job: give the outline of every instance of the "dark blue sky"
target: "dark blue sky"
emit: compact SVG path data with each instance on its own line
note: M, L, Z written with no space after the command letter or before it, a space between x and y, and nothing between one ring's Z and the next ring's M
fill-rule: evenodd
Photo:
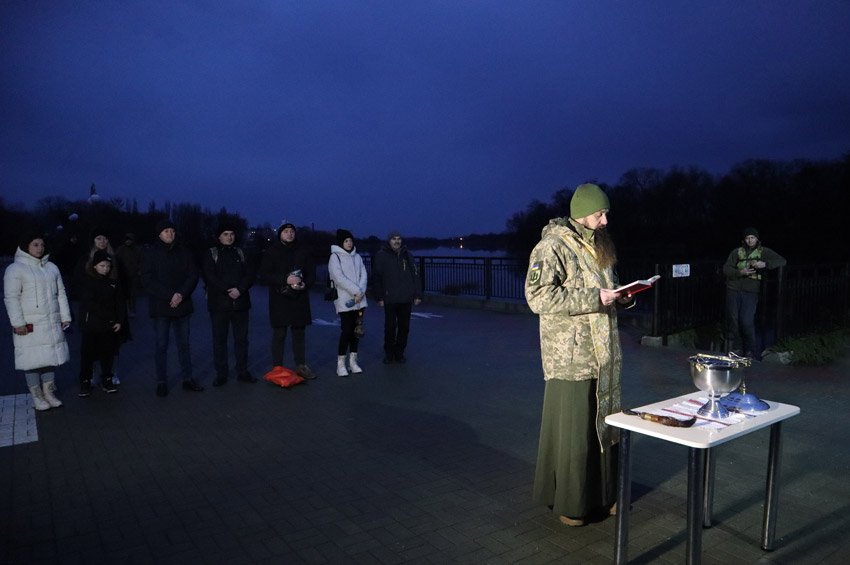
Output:
M546 201L554 191L592 179L613 184L630 168L698 165L718 174L743 159L837 158L850 150L850 1L591 2L547 1L207 1L6 1L0 3L0 190L6 203L31 205L49 194L84 199L92 182L104 197L136 198L144 211L150 201L188 201L241 213L253 223L289 221L322 229L350 228L356 235L383 234L392 227L408 235L446 236L503 230L507 219L535 198Z

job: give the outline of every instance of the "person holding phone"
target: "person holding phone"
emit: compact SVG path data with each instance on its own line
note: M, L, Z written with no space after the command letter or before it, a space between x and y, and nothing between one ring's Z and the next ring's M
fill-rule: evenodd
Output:
M273 331L271 347L273 369L269 374L277 374L282 371L286 336L291 328L292 343L297 375L305 379L311 379L317 377L306 363L306 326L312 323L309 292L315 278L315 269L308 249L297 240L295 225L285 221L277 230L277 240L263 254L260 272L262 279L269 287L269 320Z
M8 266L4 274L4 301L13 332L13 340L15 351L15 369L23 371L36 410L40 411L63 406L62 402L55 396L55 368L69 361L69 350L64 331L71 324L71 313L63 281L57 266L50 262L43 237L36 233L28 233L21 238L13 263Z
M337 289L338 297L333 303L341 322L341 332L337 350L337 375L343 377L349 376L349 368L354 375L364 372L358 363L358 355L359 339L355 331L358 322L362 323L362 317L367 304L366 293L368 278L362 258L356 251L353 234L349 230L338 229L336 233L336 245L331 245L331 254L328 265L329 276ZM346 355L348 355L348 368L346 364Z

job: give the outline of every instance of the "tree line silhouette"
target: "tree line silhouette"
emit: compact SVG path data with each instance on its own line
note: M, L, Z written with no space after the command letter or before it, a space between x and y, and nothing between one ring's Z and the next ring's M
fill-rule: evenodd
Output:
M217 229L223 223L234 227L237 233L237 244L252 254L257 255L275 240L277 227L266 223L259 226L249 226L247 220L225 208L215 211L197 204L164 202L160 207L152 200L145 211L140 211L136 200L96 198L72 200L57 195L40 199L31 209L6 205L0 197L0 256L14 255L19 237L26 232L36 231L45 237L52 260L57 263L74 262L76 256L91 245L90 234L94 227L106 230L115 249L122 244L125 234L133 232L139 245L151 244L156 240L155 227L160 218L169 217L175 224L179 238L198 257L217 242ZM312 250L318 259L328 256L331 245L336 243L335 231L314 231L308 226L298 226L298 238ZM465 246L472 249L506 248L505 234L473 235L464 238ZM457 244L457 238L405 237L405 243L413 249L424 249ZM386 241L383 236L356 234L359 253L375 254Z
M850 153L834 160L747 160L733 166L726 174L714 175L699 167L673 167L666 171L653 168L636 168L625 172L616 185L600 184L609 196L611 207L609 228L616 242L621 261L648 263L690 262L705 260L724 260L729 251L740 243L743 228L757 226L763 242L796 264L850 262L848 247L842 243L843 222L848 220L847 190L850 186ZM238 228L241 244L258 253L274 238L275 228L267 223L250 229L245 219L223 207L216 212L193 203L150 202L146 211L140 211L136 200L112 199L71 200L57 196L40 199L31 210L0 202L0 255L13 255L20 234L34 230L44 234L53 253L59 252L75 238L88 243L89 231L96 225L107 229L118 246L126 232L133 232L141 245L155 241L154 226L162 217L170 217L177 227L180 239L198 254L215 242L217 226L224 221ZM569 215L569 205L574 186L555 191L549 203L536 200L507 220L507 230L499 234L473 234L464 236L464 246L471 249L507 249L513 256L526 257L540 238L541 231L551 218ZM327 250L335 235L299 227L299 237L317 250ZM413 249L455 245L459 240L406 236L406 244ZM359 251L373 254L384 243L381 236L357 234Z
M843 222L848 221L847 191L850 186L850 153L838 159L821 161L803 160L784 161L752 159L736 164L726 174L714 175L698 167L673 167L666 171L653 168L638 168L627 171L614 186L598 183L608 194L611 205L609 229L616 243L621 261L654 263L691 262L710 259L724 261L730 250L740 244L743 228L750 226L758 228L763 243L797 264L847 262L850 258L847 245L842 245ZM552 217L569 216L569 203L575 187L555 191L550 202L532 201L525 210L514 214L507 223L511 251L518 256L527 256L540 237L540 232Z
M177 227L182 241L193 249L208 247L215 241L215 231L220 222L227 222L244 233L247 228L247 222L237 214L228 212L224 207L216 213L197 204L165 202L160 208L152 201L145 212L140 212L136 200L110 199L69 200L63 197L52 196L40 199L32 210L8 206L0 199L0 255L13 255L19 238L22 234L33 231L44 234L51 255L60 254L71 245L91 246L90 231L96 227L106 229L114 248L121 244L126 233L134 233L138 243L142 245L153 242L156 236L153 232L158 221L165 217L170 217Z

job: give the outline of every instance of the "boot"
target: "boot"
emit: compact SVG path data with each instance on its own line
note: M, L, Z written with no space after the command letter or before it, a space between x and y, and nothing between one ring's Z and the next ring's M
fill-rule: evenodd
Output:
M352 374L359 374L363 372L362 368L357 364L358 352L351 352L349 358L349 364Z
M87 379L82 379L80 385L79 397L89 397L92 391L91 381Z
M346 377L350 375L346 367L346 355L338 355L337 364L337 375L341 377Z
M40 411L47 410L52 406L45 400L42 387L35 385L29 388L33 399L33 403L34 409Z
M52 407L55 408L61 407L63 404L54 394L56 390L55 383L54 381L50 381L42 383L42 389L45 401Z
M114 377L108 375L103 377L102 378L102 387L105 392L110 393L114 393L118 391L115 381Z

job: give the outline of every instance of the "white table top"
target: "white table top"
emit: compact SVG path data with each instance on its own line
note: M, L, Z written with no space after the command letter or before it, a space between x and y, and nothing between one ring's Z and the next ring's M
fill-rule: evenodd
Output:
M639 417L620 413L610 415L605 418L606 424L694 448L710 448L799 414L799 407L766 400L770 408L753 417L721 429L687 428L676 428L645 420ZM707 397L705 392L696 392L632 409L637 412L650 412L678 404L693 399Z

